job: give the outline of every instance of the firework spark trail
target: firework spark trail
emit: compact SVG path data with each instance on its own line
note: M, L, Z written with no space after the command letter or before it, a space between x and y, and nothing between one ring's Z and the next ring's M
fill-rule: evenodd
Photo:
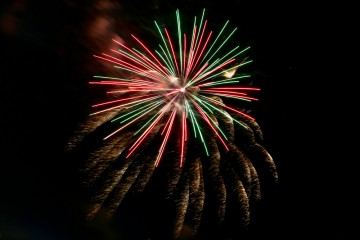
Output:
M272 157L266 149L259 143L263 139L262 132L258 124L255 121L251 120L246 122L244 120L243 124L248 128L236 127L236 129L241 134L237 134L238 138L235 140L235 144L239 145L243 149L244 155L248 156L248 158L253 160L252 162L255 169L258 169L257 172L261 171L261 178L263 178L262 182L265 184L267 183L276 184L278 181L278 175L275 163Z
M130 191L131 195L138 197L144 190L154 172L155 168L156 157L151 154L147 159L136 180L131 187Z
M244 186L248 195L250 196L251 194L251 187L250 189L251 183L251 175L250 168L248 164L248 160L245 154L238 149L234 144L230 144L231 149L226 156L239 176L239 177L243 183ZM235 159L232 162L231 159Z
M166 178L165 197L170 198L174 193L179 181L180 180L183 169L179 164L179 156L176 152L172 152L172 153L168 155L167 159L171 159L166 165L167 170L166 173Z
M106 214L108 218L112 217L128 192L138 177L140 172L142 169L146 161L142 159L136 158L130 165L128 169L124 174L120 181L112 191L110 197L109 195L108 202L106 203L107 213L108 214Z
M192 165L189 168L189 181L190 187L189 204L187 213L186 218L186 222L192 230L192 234L197 233L200 223L204 205L205 196L204 183L202 171L202 167L200 157L196 156L190 164Z
M114 110L110 111L105 114L90 118L86 119L83 123L79 124L78 128L73 135L68 141L68 143L65 149L66 152L69 152L79 145L84 139L86 137L91 133L94 131L103 124L111 119L118 114L118 111Z
M253 119L247 118L248 117L239 116L239 119L242 124L241 125L245 127L237 127L237 131L239 131L242 133L237 135L239 136L237 137L243 137L241 141L237 141L240 143L247 143L251 144L257 142L262 142L263 140L263 136L262 131L260 127L257 122Z
M104 202L108 197L113 190L118 184L124 174L131 163L133 159L133 158L127 160L126 162L122 161L117 168L113 169L112 168L109 172L105 172L107 176L103 182L103 186L95 193L91 200L92 204L87 214L87 219L91 220L100 209L103 205Z
M91 220L94 216L100 209L105 201L110 197L111 203L107 213L109 217L115 212L117 208L121 203L124 197L135 181L144 163L142 159L142 164L138 164L138 155L133 155L129 158L126 158L126 161L117 161L107 165L106 171L102 171L102 179L98 179L102 186L92 198L93 205L89 211L87 218ZM160 126L152 129L154 130L150 133L150 138L146 141L142 147L145 147L150 144L150 140L159 132ZM114 193L116 195L109 196Z
M178 191L174 198L175 210L175 215L176 217L174 222L174 226L173 237L175 239L179 236L182 229L183 228L186 215L189 203L189 190L190 192L189 185L189 180L188 171L186 171L181 180L181 184L178 185Z
M227 217L230 215L232 219L237 219L235 222L239 223L237 227L246 227L250 222L249 196L247 193L246 189L243 184L243 183L238 174L233 168L230 160L225 158L221 163L221 168L225 183L226 183L228 196L227 199Z
M215 225L221 225L223 221L225 216L226 202L226 197L227 197L225 185L221 174L220 167L220 153L218 147L214 138L210 138L212 139L208 139L210 149L212 154L206 159L204 159L203 164L206 169L205 171L206 175L204 178L206 178L205 183L207 187L211 187L211 189L207 189L214 197L214 201L215 201L211 207L212 214L212 218L215 222Z
M226 114L226 112L222 110L221 114L216 114L217 120L219 124L223 126L224 130L229 138L229 142L228 144L229 150L224 156L227 161L231 162L233 168L237 169L238 174L241 181L245 188L247 195L250 196L251 194L251 173L248 160L244 154L238 149L236 145L232 143L234 138L235 138L234 133L234 127L232 119L230 115Z
M255 168L259 169L263 169L261 175L263 179L263 184L276 184L278 181L278 175L275 163L272 157L269 153L263 146L258 143L256 143L248 147L248 153L250 157L255 159L254 164Z
M81 171L86 173L89 177L86 182L86 186L89 186L95 183L95 182L105 170L111 162L115 161L122 152L126 149L128 142L130 138L133 134L133 132L129 132L122 135L114 138L109 141L102 141L105 145L100 147L99 149L91 153L88 161Z
M251 177L251 191L250 202L250 206L252 206L259 202L259 201L261 198L261 190L260 183L257 171L256 170L251 161L248 158L248 164L250 169Z

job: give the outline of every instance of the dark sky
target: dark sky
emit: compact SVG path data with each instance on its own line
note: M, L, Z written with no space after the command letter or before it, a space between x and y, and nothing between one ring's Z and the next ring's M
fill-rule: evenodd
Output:
M16 1L2 1L0 9L0 76L1 92L0 229L0 240L20 240L117 239L119 227L85 223L81 215L84 207L79 191L77 164L65 159L63 151L66 140L73 131L87 104L87 85L96 65L91 55L109 46L111 37L127 38L130 33L150 38L154 19L165 20L173 16L178 7L183 15L193 19L205 6L209 20L218 28L228 19L237 30L240 44L251 46L255 81L262 89L260 101L255 110L256 117L263 130L266 147L273 157L279 172L279 185L261 206L261 210L248 239L259 239L263 237L273 239L348 239L351 227L347 218L350 207L346 196L349 191L346 182L351 182L346 173L347 155L339 149L344 144L336 144L341 129L336 127L336 113L329 119L323 116L330 112L324 105L327 94L327 79L322 73L327 69L322 59L327 58L324 35L333 23L325 20L320 7L315 7L303 1L292 1L285 3L225 0L219 1L194 0L180 1L149 1L145 4L138 0L126 1L48 1L44 4L20 0Z

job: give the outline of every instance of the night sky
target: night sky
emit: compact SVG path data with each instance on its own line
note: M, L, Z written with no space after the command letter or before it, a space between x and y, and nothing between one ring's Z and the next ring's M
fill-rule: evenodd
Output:
M182 15L192 20L195 15L199 16L204 7L207 11L207 17L214 28L220 27L228 19L233 27L238 27L237 36L240 46L251 46L250 55L253 60L251 69L255 84L262 88L259 101L254 107L254 115L263 131L264 145L272 156L278 168L279 185L264 198L249 233L242 239L259 239L265 237L271 239L349 239L351 227L347 212L352 211L348 194L352 180L348 178L346 165L350 156L342 147L346 138L339 137L344 126L337 128L340 113L333 113L325 104L330 81L323 73L329 67L321 60L331 55L324 55L328 43L323 35L333 25L318 14L323 7L316 8L302 1L293 1L281 4L272 2L223 0L219 1L194 0L178 1L147 1L146 5L139 0L123 1L48 1L44 4L21 0L15 1L1 1L0 10L0 97L1 101L0 214L0 240L39 240L96 239L109 240L121 239L123 232L140 236L141 220L128 213L118 219L117 225L100 222L87 223L82 216L86 204L81 195L78 172L78 164L64 157L64 147L81 117L86 113L89 97L88 82L98 66L92 55L108 48L110 39L116 36L126 40L131 33L150 39L153 28L153 20L166 21L173 16L178 7Z

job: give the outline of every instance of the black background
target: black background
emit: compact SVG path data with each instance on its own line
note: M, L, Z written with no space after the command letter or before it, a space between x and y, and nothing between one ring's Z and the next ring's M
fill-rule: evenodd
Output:
M182 16L199 16L205 6L209 20L220 25L228 18L232 25L238 27L239 44L250 45L256 84L262 88L260 102L256 106L255 116L263 131L265 141L264 145L272 155L279 171L279 186L265 198L247 239L273 238L278 239L350 239L351 226L349 216L353 210L351 205L355 189L350 188L353 180L349 173L349 161L352 157L349 151L352 140L344 136L342 132L351 131L345 121L345 109L340 104L346 101L339 97L343 88L340 80L333 81L340 42L334 41L334 37L342 35L337 28L338 21L324 4L317 6L301 1L282 3L251 1L208 1L204 0L170 1L119 1L106 10L99 10L97 1L69 1L32 2L28 1L1 1L1 48L0 83L1 115L0 239L55 239L115 239L123 229L119 226L85 222L82 216L84 205L79 193L77 164L64 158L64 146L84 111L87 100L87 85L95 65L91 55L101 49L113 31L125 39L130 32L140 36L153 26L153 18L175 16L175 9L179 8ZM98 16L106 16L112 25L104 34L90 35L88 31L97 26L93 21ZM125 231L139 231L135 226Z

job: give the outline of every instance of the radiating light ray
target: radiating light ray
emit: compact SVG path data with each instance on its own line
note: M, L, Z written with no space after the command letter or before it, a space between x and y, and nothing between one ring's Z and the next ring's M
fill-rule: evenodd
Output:
M180 63L180 70L179 75L181 76L183 72L183 59L182 54L183 54L182 50L182 46L181 37L182 37L181 30L181 26L179 10L176 10L177 23L178 31L178 39L179 47L179 51L178 51L180 55L179 57Z
M168 42L166 41L162 32L156 21L154 21L160 35L162 39L164 44L167 51L167 55L160 44L160 46L163 51L165 56L169 56L169 59L172 60L168 62L170 62L172 66L173 72L177 72L175 70L175 64L174 60L177 60L173 58L172 59L171 54L168 46Z
M148 58L144 57L145 55L141 52L139 52L129 48L123 44L115 40L112 40L117 43L121 46L125 48L130 54L126 54L127 58L128 58L139 64L143 64L146 66L148 64L154 68L154 69L158 69L158 71L163 73L165 76L166 74L161 67L162 65L159 61L147 47L137 38L133 35L131 36L150 54L160 65L155 64L155 63ZM124 51L120 51L119 49L119 53L120 52L126 53Z
M221 102L215 100L204 96L202 96L200 97L206 99L210 102L212 102L216 104L217 105L221 106L239 114L249 118L250 119L254 120L254 118L238 110L231 107L225 105Z
M130 156L132 152L136 149L149 133L154 126L159 122L162 117L166 112L166 111L171 105L171 104L175 99L175 97L172 101L167 104L159 111L158 110L158 115L156 118L144 132L129 149L130 151L128 155L126 156L128 157Z
M144 106L134 110L133 111L128 113L129 114L125 114L113 119L112 122L116 121L129 115L131 116L127 118L126 118L120 122L121 124L130 120L137 116L142 115L147 112L148 109L154 109L160 105L164 102L163 100L159 100L159 101L145 105ZM146 108L145 109L145 110L142 109Z
M167 125L166 132L165 136L159 150L159 153L156 159L155 166L158 166L159 163L164 151L165 147L166 144L169 137L170 133L171 132L174 121L176 114L176 109L173 109L172 113L169 118L169 124Z
M180 163L180 167L184 166L183 165L185 152L185 144L187 140L187 131L186 114L184 110L180 113L182 113L182 123L181 125L182 129L181 144Z
M157 106L155 106L149 109L141 115L134 119L128 123L124 125L115 131L104 138L104 140L105 140L117 133L131 124L135 122L140 119L140 118L153 111Z
M153 96L155 97L151 97L134 101L127 103L119 105L113 107L107 108L103 110L95 112L90 114L90 116L109 111L115 109L122 108L126 106L131 106L138 103L144 103L150 101L156 100L161 98L161 96ZM93 105L94 106L104 105L109 103L110 102L105 102L105 103ZM112 102L114 101L109 101Z
M191 99L191 100L193 104L202 116L204 120L208 123L208 125L218 137L220 141L221 141L226 149L227 150L229 150L228 147L222 138L219 134L217 130L214 127L214 125L215 124L211 123L211 121L206 113L195 101Z
M179 67L177 62L177 58L175 54L174 48L169 34L166 28L164 30L166 34L166 36L168 40L169 45L171 50L172 56L176 67L176 71L179 76L180 71L179 73Z

